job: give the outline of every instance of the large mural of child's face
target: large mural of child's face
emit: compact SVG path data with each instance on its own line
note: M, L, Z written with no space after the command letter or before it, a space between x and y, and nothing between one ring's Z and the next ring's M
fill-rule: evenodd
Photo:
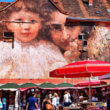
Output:
M13 12L10 16L8 20L11 21L22 22L26 22L24 23L8 23L7 25L8 29L12 31L13 33L14 31L14 37L20 41L26 43L31 41L36 38L36 37L41 26L40 24L40 20L38 15L34 13L28 11L22 10L19 12Z

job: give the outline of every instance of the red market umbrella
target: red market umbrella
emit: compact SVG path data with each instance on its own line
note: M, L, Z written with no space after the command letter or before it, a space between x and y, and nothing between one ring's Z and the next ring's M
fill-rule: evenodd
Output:
M71 63L60 68L54 69L56 70L51 71L49 75L51 76L49 77L65 78L63 77L70 78L76 78L87 77L96 76L100 76L106 74L110 72L110 63L102 61L92 60L85 60L87 61L82 61Z
M78 87L86 87L90 85L91 86L103 85L107 83L104 81L96 80L92 80L88 81L90 80L87 80L83 81L73 86Z
M78 78L85 77L89 77L89 83L90 81L90 77L93 76L100 76L105 74L110 73L110 63L102 61L94 60L85 60L87 61L82 61L71 63L60 68L58 68L50 72L49 75L50 77L65 78L63 77L70 78ZM91 102L91 97L90 82L89 84L89 98Z

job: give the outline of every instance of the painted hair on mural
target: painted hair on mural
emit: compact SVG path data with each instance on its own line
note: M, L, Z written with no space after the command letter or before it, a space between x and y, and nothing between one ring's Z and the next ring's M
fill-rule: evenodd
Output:
M4 21L8 21L8 19L13 12L18 12L22 10L31 12L39 15L40 20L41 18L41 23L42 27L39 31L39 33L37 39L40 40L42 39L52 41L50 36L52 35L50 34L48 26L46 25L45 24L51 20L50 14L55 11L58 11L50 2L49 0L31 0L31 3L30 0L18 0L18 2L17 2L11 6L7 9L0 13L0 20ZM3 27L3 30L1 31L9 31L6 26L4 22L3 26L0 26L1 27Z
M11 6L7 9L6 9L4 14L6 14L6 18L8 18L12 12L19 12L21 10L29 11L35 13L37 13L41 16L39 17L43 17L47 15L49 15L47 14L57 10L50 2L49 0L31 0L31 3L30 0L18 0L18 2L17 2Z

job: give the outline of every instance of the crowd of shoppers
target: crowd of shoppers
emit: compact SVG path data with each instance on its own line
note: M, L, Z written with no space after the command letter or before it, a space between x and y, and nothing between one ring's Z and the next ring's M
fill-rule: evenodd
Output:
M73 107L73 105L75 106L76 104L80 104L80 108L81 106L82 108L81 103L85 102L89 102L89 95L88 90L87 92L85 88L84 90L70 90L58 91L60 90L54 91L49 90L35 91L33 92L30 90L31 93L28 93L28 90L26 95L25 93L25 98L24 96L22 102L21 100L22 105L20 110L62 110L64 106L65 107ZM101 100L100 96L101 98L101 92L98 92L98 93L94 91L92 91L91 101L96 103L100 102L99 103L103 102L103 104L105 104L107 103L107 105L105 105L109 107L109 103L110 99L106 97L104 98L106 99L105 101L103 97ZM101 106L100 104L100 108L103 108L102 104ZM39 101L39 97L37 96L40 96L40 104Z
M49 110L52 110L50 109L55 110L59 110L59 105L67 107L68 106L71 104L71 97L69 92L67 91L65 91L63 96L62 103L61 102L60 98L61 100L61 98L57 92L53 92L53 94L50 90L49 93L47 93L41 102L41 104L39 107L38 101L37 94L33 92L32 92L28 98L26 100L26 97L23 97L22 101L21 99L21 108L19 109L24 110L33 110L38 109L36 110L40 109L44 110L48 110L48 106L49 108Z

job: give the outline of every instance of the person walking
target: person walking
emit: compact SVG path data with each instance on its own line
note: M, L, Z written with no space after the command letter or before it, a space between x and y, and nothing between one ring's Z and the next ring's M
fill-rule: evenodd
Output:
M69 91L65 91L64 94L65 92L63 102L65 107L69 106L71 102L70 95L71 94L67 92Z
M51 100L51 98L50 100L48 95L47 94L43 100L42 105L42 110L53 110L53 106Z
M57 97L58 97L58 95L55 91L53 98L52 99L52 104L54 108L53 110L57 110L57 105L59 104L58 100L59 101Z
M36 94L34 93L32 93L31 98L30 96L27 102L26 110L38 110L38 107L37 103Z

